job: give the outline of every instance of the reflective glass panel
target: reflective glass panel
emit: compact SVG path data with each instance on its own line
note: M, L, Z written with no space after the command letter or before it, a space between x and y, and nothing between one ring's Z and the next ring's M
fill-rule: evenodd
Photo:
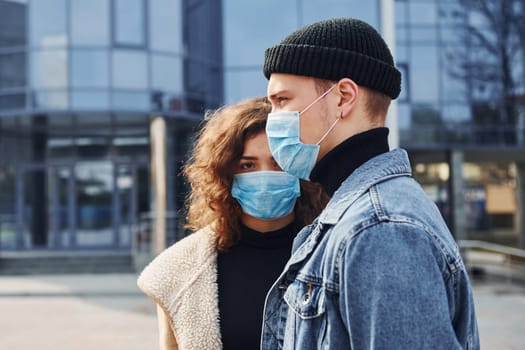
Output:
M6 54L0 54L0 90L4 88L9 88L26 87L26 55L24 51L20 53Z
M144 5L143 0L114 0L114 15L115 13L114 24L115 32L114 36L116 44L141 46L145 44L144 31Z
M73 108L78 109L92 110L93 109L102 109L106 110L109 109L109 93L102 91L83 91L73 90L71 94L71 103Z
M411 100L414 102L433 102L438 100L438 76L439 72L438 57L438 50L436 46L413 46L411 51L409 71Z
M182 93L183 87L183 66L181 58L161 55L152 55L152 89L165 92L178 93Z
M117 88L146 89L148 86L147 63L146 55L144 53L128 50L117 50L113 52L113 62L112 66L113 80L113 86Z
M113 178L113 163L105 161L92 161L79 163L75 167L77 216L77 228L76 237L78 245L83 246L98 246L102 245L106 246L112 244L113 240L112 218L113 212L112 208ZM94 147L91 145L85 147Z
M0 48L7 47L26 46L26 28L27 24L26 15L26 6L25 1L0 1Z
M321 2L318 0L301 0L302 12L302 21L301 26L310 23L325 19L344 17L351 17L360 19L368 23L376 28L379 28L379 11L377 7L378 1L370 1L366 2L366 6L363 6L363 2L359 0L325 0Z
M296 3L291 1L273 0L239 1L235 0L223 0L224 61L226 66L249 66L258 65L262 66L264 50L268 47L275 45L283 39L284 35L289 33L298 28L299 24Z
M39 0L37 1L32 1L29 7L30 19L30 31L31 39L30 41L32 46L63 46L67 44L66 0Z
M26 104L26 94L24 93L16 93L14 94L10 94L0 95L0 109L6 109L4 110L15 109L24 108Z
M68 65L67 58L67 52L64 50L50 50L48 51L39 51L31 53L32 59L31 81L34 88L59 88L66 87L68 79L67 74L67 69Z
M263 75L260 68L259 69L236 71L226 71L224 76L225 80L225 102L231 104L248 97L259 96L265 96L266 94L267 81Z
M16 173L14 168L8 167L0 167L0 193L3 193L0 197L0 246L4 249L14 248L16 243L16 211L15 207L16 199ZM0 138L0 147L3 147L3 140Z
M438 16L435 2L426 2L420 3L422 2L409 1L409 7L410 19L411 23L418 24L425 24L436 25Z
M182 34L183 27L182 22L182 7L181 0L149 0L149 19L150 31L149 35L150 47L153 50L183 53Z
M72 50L71 57L71 83L73 87L109 87L109 56L107 51L97 50Z
M455 104L444 104L442 107L442 111L443 119L447 121L458 122L463 122L467 121L467 122L471 120L471 109L469 105Z
M149 110L150 105L150 101L149 97L147 93L135 92L121 92L117 91L113 93L112 104L113 102L113 108L121 110Z
M92 0L88 1L82 0L70 0L71 20L71 40L73 45L98 45L109 46L109 7L109 0Z
M37 91L32 94L32 100L34 108L53 109L66 109L68 105L68 96L67 92L53 92Z

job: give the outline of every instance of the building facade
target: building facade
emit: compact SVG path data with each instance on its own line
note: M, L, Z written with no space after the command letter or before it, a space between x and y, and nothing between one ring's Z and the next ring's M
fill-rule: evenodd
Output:
M181 211L186 188L178 172L191 144L191 136L202 119L204 110L254 96L266 95L266 81L262 74L263 52L296 28L317 20L343 16L361 18L395 40L392 45L398 68L403 72L402 93L394 107L398 128L391 131L398 136L399 145L409 151L415 176L438 205L458 239L479 239L524 247L525 213L525 43L523 27L524 1L468 0L371 0L365 6L358 0L90 0L0 0L0 249L129 249L133 227L152 210L149 122L153 116L162 116L167 126L167 205L169 212Z
M168 210L175 211L182 206L184 194L177 173L191 141L191 135L202 118L202 110L219 106L222 99L222 57L219 33L220 19L207 20L216 7L212 2L169 0L36 0L2 1L0 8L0 250L52 249L96 249L129 250L133 229L141 217L151 211L152 196L150 182L150 147L149 124L153 116L163 116L167 126L167 194Z

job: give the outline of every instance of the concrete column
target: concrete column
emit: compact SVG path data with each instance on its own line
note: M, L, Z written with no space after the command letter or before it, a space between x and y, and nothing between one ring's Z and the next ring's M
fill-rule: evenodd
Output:
M464 191L463 169L464 157L463 151L459 150L452 150L450 154L450 158L449 162L450 168L451 195L452 223L452 233L457 241L466 239L467 237L465 227L465 222Z
M153 217L151 243L152 253L156 255L164 250L166 246L166 224L167 192L166 155L167 154L166 139L166 122L163 116L156 116L151 119L150 128L151 166L151 177L153 201L152 206Z
M519 237L519 249L525 249L525 162L517 162L516 165L517 172L516 173L517 187L516 185L517 201L517 210L516 217L517 229Z

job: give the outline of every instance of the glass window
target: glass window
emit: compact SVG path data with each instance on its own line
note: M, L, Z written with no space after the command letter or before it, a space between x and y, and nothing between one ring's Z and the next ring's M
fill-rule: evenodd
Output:
M395 17L395 22L397 25L401 25L405 24L406 26L407 20L406 16L407 12L407 3L403 1L395 1L395 7L394 11Z
M88 1L82 0L70 0L71 16L71 40L73 45L96 45L109 46L109 4L108 0L92 0Z
M181 0L149 0L149 19L150 31L149 36L150 46L151 50L183 53L182 35L182 7Z
M439 11L438 9L439 18L441 25L445 27L449 27L452 25L464 25L466 21L466 16L465 9L462 4L457 1L440 1L436 3L438 3Z
M129 50L117 50L113 52L112 68L113 82L113 86L117 88L134 89L147 89L148 85L147 62L146 55L141 52L137 52Z
M66 109L68 106L68 96L67 92L54 92L38 91L34 91L32 97L33 107L37 108L48 109Z
M25 46L26 44L26 10L27 6L24 1L18 1L14 2L6 1L0 1L0 12L1 16L0 25L0 48L4 47Z
M363 6L363 2L359 0L333 0L323 1L322 6L318 0L302 0L302 25L321 20L337 17L351 17L360 19L368 23L376 28L379 28L379 10L377 6L378 1L368 1L365 7Z
M254 70L230 71L225 72L225 101L230 104L245 98L257 96L265 96L266 94L267 81L263 75L260 69L252 69Z
M408 40L408 36L409 32L407 28L403 26L397 26L396 30L395 28L396 43L401 43L405 44Z
M26 56L25 51L21 53L5 54L0 54L0 90L6 88L26 87Z
M398 126L400 130L407 130L411 128L411 119L410 104L406 103L398 103Z
M469 105L455 104L444 104L441 109L443 118L445 121L458 122L471 121L471 109Z
M299 24L297 16L297 4L291 1L271 0L248 1L224 0L223 5L224 58L226 66L247 66L260 65L259 72L262 78L262 69L264 50L280 42L284 36L297 28Z
M116 44L124 45L141 46L145 46L144 14L144 4L143 0L114 0L114 29L115 27L114 39Z
M67 58L67 52L64 50L51 50L47 51L40 51L32 53L32 63L31 78L32 86L36 88L62 88L67 86L68 77L67 76L67 69L68 65Z
M145 110L145 111L150 109L150 102L147 93L135 92L123 92L117 91L113 93L112 105L113 103L113 108L123 110Z
M109 109L109 93L102 91L78 91L74 90L71 94L71 103L73 108L80 109L88 110L97 109L102 109L106 110Z
M437 31L435 27L412 27L410 33L410 40L413 42L421 42L427 44L435 44L437 39L437 35L436 31Z
M438 16L435 2L422 2L424 3L411 1L409 3L410 19L411 23L416 24L424 24L435 25L437 22L437 16Z
M17 94L12 94L0 95L0 110L19 109L24 108L26 104L26 94L24 93L15 93Z
M467 73L460 68L465 61L463 60L457 61L461 55L451 55L449 51L453 50L457 53L461 52L461 48L457 47L447 47L440 50L443 70L440 76L442 83L442 92L443 100L448 103L451 102L459 102L468 103L467 82L466 77L462 77Z
M29 7L30 17L30 30L31 39L30 41L32 46L63 46L67 44L66 5L66 0L40 0L38 1L32 1Z
M152 89L168 92L177 93L182 93L183 87L183 70L182 59L168 56L152 55Z
M71 83L73 87L109 87L109 56L107 51L83 50L72 50L71 55Z
M438 76L439 72L438 57L438 50L436 46L413 46L411 51L409 71L410 87L410 97L413 102L435 102L439 99L438 92Z

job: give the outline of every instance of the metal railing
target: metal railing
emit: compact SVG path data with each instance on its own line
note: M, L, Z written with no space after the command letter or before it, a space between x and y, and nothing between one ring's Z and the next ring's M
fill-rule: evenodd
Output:
M505 282L510 283L514 283L525 284L525 250L479 240L460 240L458 244L462 251L467 264L473 277L478 279L482 279L489 275Z

